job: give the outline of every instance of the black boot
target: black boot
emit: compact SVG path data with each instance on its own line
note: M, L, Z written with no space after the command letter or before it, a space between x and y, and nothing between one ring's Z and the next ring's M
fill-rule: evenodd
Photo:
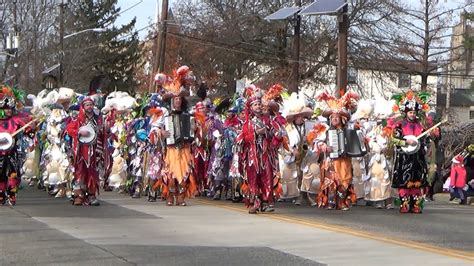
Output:
M151 202L156 202L157 198L157 192L151 188L149 188L148 195L148 201Z
M6 195L4 191L0 190L0 204L3 205L6 203Z
M222 186L216 186L216 189L215 187L214 193L213 200L221 200L222 188Z
M225 191L224 196L225 194L225 200L230 201L232 200L232 194L231 189L226 188Z

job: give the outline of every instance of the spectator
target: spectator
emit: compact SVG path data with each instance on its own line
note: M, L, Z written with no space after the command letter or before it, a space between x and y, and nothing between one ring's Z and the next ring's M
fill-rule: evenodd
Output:
M453 202L455 198L461 199L460 200L459 204L466 204L466 196L467 198L466 192L468 187L466 177L466 170L464 166L464 157L460 155L456 155L452 160L452 165L450 177L450 187L449 187L451 195L450 201Z

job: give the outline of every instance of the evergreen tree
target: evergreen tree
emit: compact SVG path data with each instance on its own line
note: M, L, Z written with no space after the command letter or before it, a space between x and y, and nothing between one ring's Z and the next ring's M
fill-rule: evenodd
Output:
M140 46L137 32L134 33L135 19L124 25L118 26L114 24L119 15L121 9L117 7L117 0L84 0L80 1L70 1L65 12L65 22L66 34L96 28L105 29L104 33L89 31L64 39L64 75L65 85L83 92L87 91L90 82L94 77L101 76L105 77L100 89L104 92L109 92L113 90L119 90L133 92L136 86L134 75L137 68L141 67L140 58Z

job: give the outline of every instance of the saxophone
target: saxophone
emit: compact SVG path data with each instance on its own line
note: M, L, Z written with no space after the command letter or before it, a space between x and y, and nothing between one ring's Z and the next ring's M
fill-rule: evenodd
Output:
M305 133L301 135L300 136L300 142L298 146L296 147L299 152L299 155L296 159L295 157L295 161L298 167L300 167L303 161L307 154L309 147L308 143L307 142L306 135Z

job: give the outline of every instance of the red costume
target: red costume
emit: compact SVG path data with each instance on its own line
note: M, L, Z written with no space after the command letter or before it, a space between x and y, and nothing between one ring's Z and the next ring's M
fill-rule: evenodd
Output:
M0 89L0 135L0 147L3 149L0 149L0 204L5 204L8 200L11 205L16 204L16 194L20 180L19 172L21 167L18 156L18 152L15 140L20 135L13 136L13 146L6 149L9 143L6 137L11 135L26 124L31 118L27 115L22 113L20 114L15 114L14 109L16 105L15 97L11 88L5 86ZM26 129L25 132L27 132L31 129Z
M272 201L272 190L273 170L271 166L270 155L271 157L270 146L272 141L271 126L270 118L267 116L252 110L252 106L256 104L261 106L261 100L257 95L253 95L247 100L246 107L246 119L243 125L242 131L237 138L237 144L241 147L240 156L243 172L244 183L242 185L242 190L246 204L250 208L248 213L255 213L260 210L265 211L268 207L268 203Z
M207 173L208 171L208 158L207 127L206 120L205 107L202 102L198 102L195 107L195 111L196 123L197 127L195 135L195 140L192 146L192 152L194 156L194 166L193 173L196 179L198 186L198 192L204 196L209 188Z
M74 193L74 205L82 205L84 204L99 205L95 197L98 193L99 181L97 166L99 159L102 159L99 156L98 149L105 150L103 147L98 147L99 139L101 143L107 143L104 127L104 123L101 116L93 113L87 115L84 108L85 104L93 102L92 98L86 98L81 104L80 110L77 119L71 121L66 128L66 133L73 138L74 164L74 179L73 183ZM81 127L88 125L89 123L95 131L97 138L89 144L79 142Z

